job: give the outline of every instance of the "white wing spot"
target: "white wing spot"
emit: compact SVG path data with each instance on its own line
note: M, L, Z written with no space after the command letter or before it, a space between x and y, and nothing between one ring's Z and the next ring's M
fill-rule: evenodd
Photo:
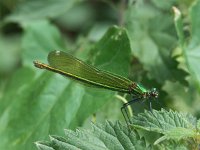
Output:
M60 55L60 51L58 50L56 50L56 55Z

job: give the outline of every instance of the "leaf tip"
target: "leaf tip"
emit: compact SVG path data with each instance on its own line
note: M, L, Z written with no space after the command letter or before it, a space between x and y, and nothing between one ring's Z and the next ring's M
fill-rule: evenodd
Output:
M39 141L35 142L34 143L38 149L41 149L43 147L43 143L42 145Z
M180 10L176 7L174 6L173 5L172 9L174 13L175 17L174 19L177 20L179 17L180 19L181 14Z

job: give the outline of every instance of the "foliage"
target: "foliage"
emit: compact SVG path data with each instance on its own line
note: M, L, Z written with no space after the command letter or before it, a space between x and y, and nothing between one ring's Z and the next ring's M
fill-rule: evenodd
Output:
M130 150L134 149L138 150L155 148L153 149L162 149L167 147L170 149L198 149L199 142L199 130L196 126L196 120L193 116L172 111L167 112L167 111L162 109L161 111L147 111L138 115L133 117L131 124L132 130L131 131L125 126L120 123L121 122L112 123L108 121L104 124L92 124L92 130L77 129L75 132L71 130L65 130L65 137L54 136L50 136L50 142L36 142L37 148L41 150L45 150L56 149L54 150L63 149L111 149L109 150L122 149ZM141 129L148 131L155 132L164 134L163 136L156 140L153 145L149 145L145 139L145 137L142 137L136 130ZM174 143L170 143L173 139Z
M128 132L127 127L118 122L114 123L114 124L110 122L106 122L105 124L92 124L93 129L91 130L86 130L80 129L75 132L71 130L65 130L65 134L66 136L65 138L56 136L50 136L51 141L50 143L38 142L36 144L39 149L52 149L50 148L57 149L95 149L99 150L108 149L128 149L149 149L145 142L145 140L141 138L140 137L137 132L133 131L134 132Z
M36 142L37 148L41 149L66 148L76 149L76 146L82 149L153 149L198 149L199 139L200 113L199 105L200 91L200 69L199 65L200 55L199 47L200 43L199 17L200 0L171 0L167 2L156 0L148 0L126 1L122 0L118 1L101 0L97 1L48 0L42 1L21 1L17 0L11 1L2 0L0 4L0 140L0 149L14 150L35 149L34 141L47 141L48 135L56 135L50 137L50 142ZM116 92L88 87L75 82L56 74L34 68L32 61L37 60L46 63L47 54L53 50L60 50L69 52L84 61L101 69L121 75L143 85L147 88L156 87L159 91L159 101L152 101L154 109L166 108L170 111L163 110L159 111L146 111L133 116L131 125L132 131L130 135L124 123L117 121L123 119L120 110L122 103L118 100L120 96L127 100L132 97ZM141 112L148 105L148 101L143 103L132 105L133 112ZM92 130L86 130L91 119L96 121ZM105 122L104 119L115 120L113 124L109 121L103 124L97 122ZM168 109L175 110L188 113L178 113ZM84 127L79 130L73 131L76 127ZM62 129L66 129L64 135ZM95 114L96 118L91 116Z

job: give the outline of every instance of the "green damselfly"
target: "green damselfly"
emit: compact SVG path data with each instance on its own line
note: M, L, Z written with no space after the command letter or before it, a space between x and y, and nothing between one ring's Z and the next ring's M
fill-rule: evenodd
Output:
M37 68L44 69L57 73L61 74L62 75L79 81L83 83L97 87L108 89L115 91L131 94L133 98L128 102L124 104L121 108L121 110L127 124L131 122L128 113L126 109L128 105L129 105L135 102L145 100L149 100L150 108L151 110L151 101L152 97L154 99L158 97L158 93L156 89L154 87L150 90L148 90L143 87L135 82L121 76L105 71L99 69L82 61L71 55L62 51L51 51L48 55L48 60L49 64L50 65L44 64L38 61L34 61L34 64Z

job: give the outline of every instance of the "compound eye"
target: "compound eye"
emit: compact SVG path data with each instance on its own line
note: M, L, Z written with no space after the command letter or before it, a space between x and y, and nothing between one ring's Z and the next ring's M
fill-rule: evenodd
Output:
M158 98L158 92L155 93L155 98Z
M158 93L156 89L157 88L153 88L151 91L153 97L157 98L158 97Z

